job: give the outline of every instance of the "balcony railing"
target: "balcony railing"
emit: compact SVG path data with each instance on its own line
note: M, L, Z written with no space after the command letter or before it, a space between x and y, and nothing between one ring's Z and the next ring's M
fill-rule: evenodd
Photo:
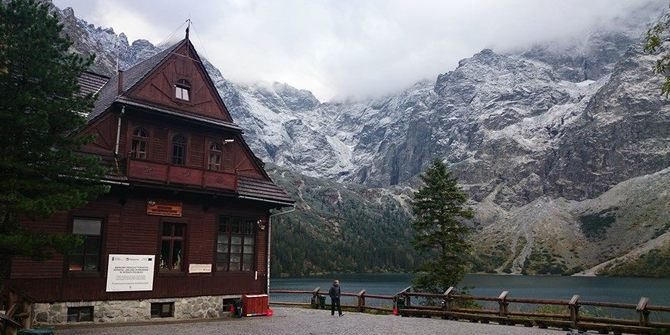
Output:
M207 170L199 168L180 166L143 160L128 158L127 173L128 178L164 184L174 184L207 189L218 189L232 191L237 191L237 176L235 173Z

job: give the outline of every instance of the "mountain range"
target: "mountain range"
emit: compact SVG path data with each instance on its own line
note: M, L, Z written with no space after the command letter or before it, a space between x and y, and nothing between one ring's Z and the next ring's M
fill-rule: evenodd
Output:
M240 84L226 80L221 71L206 61L207 69L232 116L245 131L245 137L256 154L269 165L273 178L297 199L296 213L278 218L274 240L274 274L303 275L336 271L410 271L416 257L410 246L411 195L420 185L418 176L435 156L446 160L475 208L473 271L522 274L596 274L657 275L670 272L670 264L660 256L670 254L670 104L659 94L663 78L651 70L658 56L642 52L644 31L665 11L665 3L651 0L613 22L594 25L589 33L569 41L547 41L516 50L482 50L432 80L422 80L397 93L362 101L321 102L309 91L281 83ZM125 35L92 25L76 17L72 9L55 9L78 53L97 55L92 71L110 75L115 71L117 59L121 68L128 67L163 49L143 39L129 43ZM645 273L645 262L660 262L667 272Z

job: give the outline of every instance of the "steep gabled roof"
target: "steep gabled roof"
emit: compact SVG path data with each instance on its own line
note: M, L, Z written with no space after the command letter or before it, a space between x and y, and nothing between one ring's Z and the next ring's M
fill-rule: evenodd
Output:
M124 71L122 75L122 87L119 93L118 80L118 73L113 76L100 90L98 99L95 104L93 111L87 117L88 121L95 119L112 105L121 94L127 91L148 75L154 69L164 61L170 54L188 40L182 40L149 58Z
M211 92L209 100L214 106L210 108L200 102L196 103L190 107L185 107L190 114L200 114L206 117L222 119L228 123L234 125L231 116L219 94L200 57L188 38L186 38L121 73L121 87L119 87L119 73L115 74L101 89L93 110L88 116L89 121L98 117L122 97L140 102L147 103L146 87L154 86L154 80L160 77L160 71L165 71L164 66L173 66L175 57L183 57L182 52L187 52L186 56L192 60L194 65L197 70L207 92ZM218 112L221 117L217 116Z
M119 77L118 73L111 78L100 88L105 79L87 75L80 77L82 91L98 92L98 97L93 110L87 117L89 123L97 119L115 103L125 105L146 113L158 113L169 118L178 118L183 121L205 125L225 128L233 131L241 138L239 142L244 152L250 155L249 160L261 174L262 178L258 178L246 176L238 176L238 188L236 192L239 197L257 201L267 202L282 205L291 205L295 202L281 188L274 184L263 167L262 163L253 153L241 136L242 129L234 123L214 84L195 49L188 39L184 39L121 73L121 87L119 87ZM143 87L155 84L152 79L160 76L163 71L174 64L174 57L180 57L183 46L191 56L198 72L202 78L207 89L216 108L220 108L221 118L205 113L201 114L180 110L179 105L170 107L162 103L147 99L137 92L142 92Z

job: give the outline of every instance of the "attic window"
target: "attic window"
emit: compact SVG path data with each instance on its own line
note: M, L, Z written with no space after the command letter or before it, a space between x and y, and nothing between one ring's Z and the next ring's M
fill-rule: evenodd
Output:
M187 80L181 79L179 80L178 80L175 86L175 97L178 99L186 101L190 101L190 90L191 86L189 82Z

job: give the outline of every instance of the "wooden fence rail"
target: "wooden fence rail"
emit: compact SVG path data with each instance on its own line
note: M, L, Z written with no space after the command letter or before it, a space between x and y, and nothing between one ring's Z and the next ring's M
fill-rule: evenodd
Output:
M410 286L393 295L368 294L364 289L359 292L343 292L342 296L355 298L356 305L343 303L342 307L362 312L369 311L379 311L403 316L440 317L448 319L487 323L492 322L508 325L521 324L527 326L536 326L541 328L556 327L566 330L575 329L582 331L593 330L603 333L635 333L646 334L658 329L670 329L670 322L653 321L650 316L653 311L655 316L670 312L670 306L649 305L650 299L643 296L637 304L591 301L581 300L579 295L575 295L568 299L547 299L511 297L509 291L504 291L498 296L479 296L460 294L452 287L442 294L437 293L413 292ZM293 302L271 301L273 305L286 305L325 308L327 292L318 287L313 290L270 290L270 294L284 294L307 295L311 297L310 302ZM610 308L630 311L638 318L632 319L592 315L581 308L585 306L603 308ZM534 311L522 311L519 307L515 310L510 308L510 304L521 305L537 305ZM366 299L374 299L388 302L382 306L366 304ZM489 304L486 309L477 302L483 302ZM418 299L422 299L421 304L415 304ZM497 307L491 309L491 304ZM566 308L561 311L561 306Z

